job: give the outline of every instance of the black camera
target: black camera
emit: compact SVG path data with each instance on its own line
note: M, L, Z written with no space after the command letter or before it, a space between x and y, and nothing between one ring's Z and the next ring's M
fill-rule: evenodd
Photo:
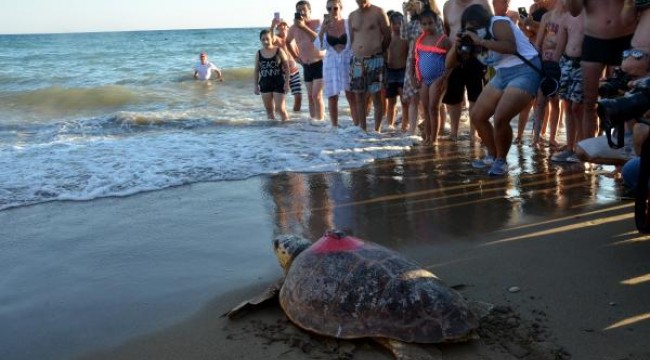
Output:
M616 68L613 73L611 77L609 77L600 84L598 89L598 93L600 97L605 98L615 98L621 96L622 93L629 90L627 84L631 80L629 76L619 68Z
M624 95L624 96L612 99L602 99L598 101L597 112L601 123L601 127L606 130L609 146L613 148L619 148L623 146L622 135L624 132L624 123L629 120L640 119L644 113L650 109L650 76L637 80L635 88ZM611 130L616 128L619 135L618 144L614 144L611 140Z
M460 37L460 44L458 48L458 53L462 55L470 55L476 52L476 46L470 36L466 34L461 34Z

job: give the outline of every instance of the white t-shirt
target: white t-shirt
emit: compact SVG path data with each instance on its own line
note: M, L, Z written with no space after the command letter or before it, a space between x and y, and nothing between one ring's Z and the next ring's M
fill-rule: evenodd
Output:
M210 79L213 70L219 71L217 70L219 70L212 62L208 62L205 64L198 62L195 66L194 68L197 73L198 79L203 80L205 80Z
M539 54L538 53L524 33L507 17L501 16L493 16L491 20L489 32L494 35L493 29L495 21L507 21L514 35L517 50L522 56L528 60L532 59ZM520 58L513 54L503 54L490 50L485 53L481 54L477 57L483 64L494 67L495 69L506 68L522 64L524 63Z

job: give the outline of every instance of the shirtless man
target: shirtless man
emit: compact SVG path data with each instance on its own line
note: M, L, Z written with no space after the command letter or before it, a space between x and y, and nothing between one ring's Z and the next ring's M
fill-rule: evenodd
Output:
M288 26L287 22L281 19L277 19L273 18L271 26L271 30L277 29L276 37L274 35L275 45L283 49L288 56L288 62L290 70L290 88L294 99L293 112L299 112L301 108L302 98L302 91L301 87L299 69L295 60L289 51L286 39L288 31Z
M582 69L580 65L582 50L582 44L584 36L584 22L583 13L576 17L568 13L558 22L559 28L557 42L558 48L564 51L560 59L561 76L560 81L560 86L558 93L561 100L565 116L566 138L566 148L562 151L552 156L551 160L557 162L577 162L578 159L575 154L577 139L582 138L583 96L583 82ZM567 0L560 0L566 8Z
M457 136L462 109L461 105L466 88L470 112L483 87L483 79L487 68L474 57L472 57L451 71L448 80L447 90L443 98L443 103L446 104L451 124L451 137L454 138ZM491 12L492 11L487 0L448 0L443 7L443 13L445 32L449 38L455 39L457 34L461 31L461 16L465 9L471 5L478 4L483 6ZM470 124L470 136L474 139L475 131L472 124Z
M394 128L395 116L395 110L398 94L400 97L402 108L402 124L401 128L404 133L408 128L408 103L406 103L402 95L405 76L406 63L409 45L407 40L401 38L401 34L400 30L404 19L402 14L398 12L393 12L390 16L390 23L392 35L387 54L386 89L386 96L388 104L387 115L389 126Z
M375 131L380 132L384 108L381 93L383 87L384 63L384 54L388 48L391 40L391 33L387 16L381 8L371 4L369 0L356 0L358 8L349 15L350 36L353 56L350 70L351 76L350 89L358 94L355 104L360 126L363 130L367 129L366 122L367 110L366 106L369 96L372 96L374 109Z
M578 16L584 9L584 38L582 48L582 58L581 63L584 80L584 107L582 123L582 139L595 137L598 131L598 124L596 110L598 94L599 79L605 66L616 66L621 64L622 52L630 47L630 43L636 24L636 15L634 0L567 0L567 6L572 16Z
M305 0L301 0L296 3L296 15L300 15L294 19L294 23L289 30L286 39L286 44L290 44L295 40L296 47L288 46L289 52L294 59L303 66L303 73L308 95L310 115L312 119L323 120L324 116L323 88L322 79L323 52L315 46L314 41L318 35L316 31L320 25L320 20L310 18L311 12L311 7L309 2Z
M559 63L560 58L563 50L558 47L558 40L559 24L568 13L563 3L552 0L548 0L547 4L551 9L542 16L535 42L535 46L541 54L543 62L550 62ZM556 95L549 97L545 97L540 90L536 98L535 111L534 138L533 145L541 145L541 138L544 133L548 122L550 125L549 145L553 148L560 147L556 140L556 136L559 119L559 97ZM551 105L549 114L545 117L545 113L547 102ZM559 76L556 80L559 82Z

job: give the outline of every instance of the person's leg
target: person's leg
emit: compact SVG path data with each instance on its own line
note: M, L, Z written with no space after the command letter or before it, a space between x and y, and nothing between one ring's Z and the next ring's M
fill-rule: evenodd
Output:
M443 132L445 126L447 115L446 111L446 107L441 103L442 96L441 95L438 104L439 104L438 109L439 117L438 115L439 120L438 120L440 125L439 126L438 136L441 136ZM457 127L455 132L454 133L452 128L452 134L450 138L455 141L457 138L458 129ZM442 90L440 93L442 94ZM457 134L454 136L453 134Z
M426 84L422 83L420 87L420 95L419 97L424 107L423 115L424 123L424 130L422 136L424 145L428 145L431 144L433 139L432 134L432 127L429 109L429 88Z
M261 94L263 102L267 115L267 119L271 120L275 120L274 111L273 94L274 93L271 92L267 93L263 93Z
M314 106L314 113L313 118L317 120L324 120L324 111L323 88L323 84L322 79L314 79L312 87L312 94Z
M515 117L532 99L532 95L522 89L511 87L507 87L498 101L494 115L495 142L496 156L497 159L505 159L507 155L512 142L513 133L510 124L511 119Z
M604 67L603 64L582 61L581 65L583 74L583 94L584 98L583 107L582 132L582 138L579 140L595 137L598 131L598 127L596 110L598 95L599 80Z
M535 98L534 113L533 135L533 139L532 144L536 146L541 146L542 131L543 123L545 116L546 98L540 90Z
M282 120L283 121L284 121L288 120L288 114L286 109L285 94L283 93L273 93L273 98L275 106L275 109L278 114Z
M367 125L366 121L367 113L368 92L355 92L355 101L356 111L358 118L358 125L362 130L367 131Z
M386 111L388 124L392 129L394 126L395 120L396 106L397 98L395 97L389 97L391 98L387 98L387 109Z
M293 96L294 101L293 106L293 112L299 112L301 108L302 98L302 91L301 86L300 71L295 71L290 77L290 82L291 92Z
M556 139L556 136L559 124L560 118L559 97L556 95L549 99L549 104L550 108L549 115L549 124L550 128L549 139L549 144L551 148L558 148L559 144Z
M345 95L349 106L350 111L350 115L354 124L357 125L358 123L358 118L357 109L355 104L356 100L356 95L354 92L350 91L345 91Z
M401 105L401 110L402 118L401 131L404 132L408 131L409 123L409 106L408 102L404 99L403 94L403 89L399 87L398 92L399 96Z
M523 136L529 117L530 112L532 107L534 103L534 99L533 101L529 102L519 114L518 119L517 138L513 141L517 144L523 143Z
M470 113L470 120L473 124L481 140L487 149L488 155L495 157L497 155L497 151L494 134L494 129L489 120L490 118L495 112L496 107L503 93L503 92L495 88L488 84L479 96Z
M305 82L305 86L307 90L308 105L309 109L310 117L314 119L315 113L315 107L313 95L313 81L309 81L311 82Z
M300 93L298 93L294 95L294 99L293 110L295 112L299 112L301 109L302 98L302 94Z
M436 144L440 133L444 123L440 118L440 113L441 101L444 89L444 78L442 77L435 81L429 88L429 100L428 102L429 106L428 108L432 131L432 143Z
M417 134L418 127L419 109L420 100L418 94L413 94L409 100L408 111L409 132L413 135Z
M371 94L373 102L374 111L375 131L377 132L381 132L381 123L384 113L384 102L381 90L375 92Z
M328 108L331 124L334 127L338 127L338 101L339 95L336 95L328 97Z
M570 111L572 114L574 133L572 146L572 150L575 151L576 145L579 140L584 139L584 135L582 131L582 119L584 115L584 108L582 103L572 102L572 106Z

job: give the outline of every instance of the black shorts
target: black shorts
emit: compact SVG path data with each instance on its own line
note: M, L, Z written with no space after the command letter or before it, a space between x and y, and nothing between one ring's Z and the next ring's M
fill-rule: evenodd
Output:
M468 101L475 102L483 89L484 83L484 78L487 68L476 59L472 57L466 61L460 66L453 69L448 79L446 92L443 98L443 103L451 105L459 104L463 99L464 90L467 89L467 93Z
M631 40L633 35L629 35L612 39L601 39L586 35L584 37L582 48L582 61L616 66L621 65L622 59L622 52L630 48L631 46Z
M396 98L399 94L399 90L403 88L405 75L405 68L400 69L396 69L386 68L386 98Z
M323 60L318 61L310 64L303 64L303 70L304 80L306 83L311 82L315 80L322 79Z
M286 94L284 87L284 78L280 76L280 77L265 78L261 78L258 84L260 88L260 93L279 93Z

